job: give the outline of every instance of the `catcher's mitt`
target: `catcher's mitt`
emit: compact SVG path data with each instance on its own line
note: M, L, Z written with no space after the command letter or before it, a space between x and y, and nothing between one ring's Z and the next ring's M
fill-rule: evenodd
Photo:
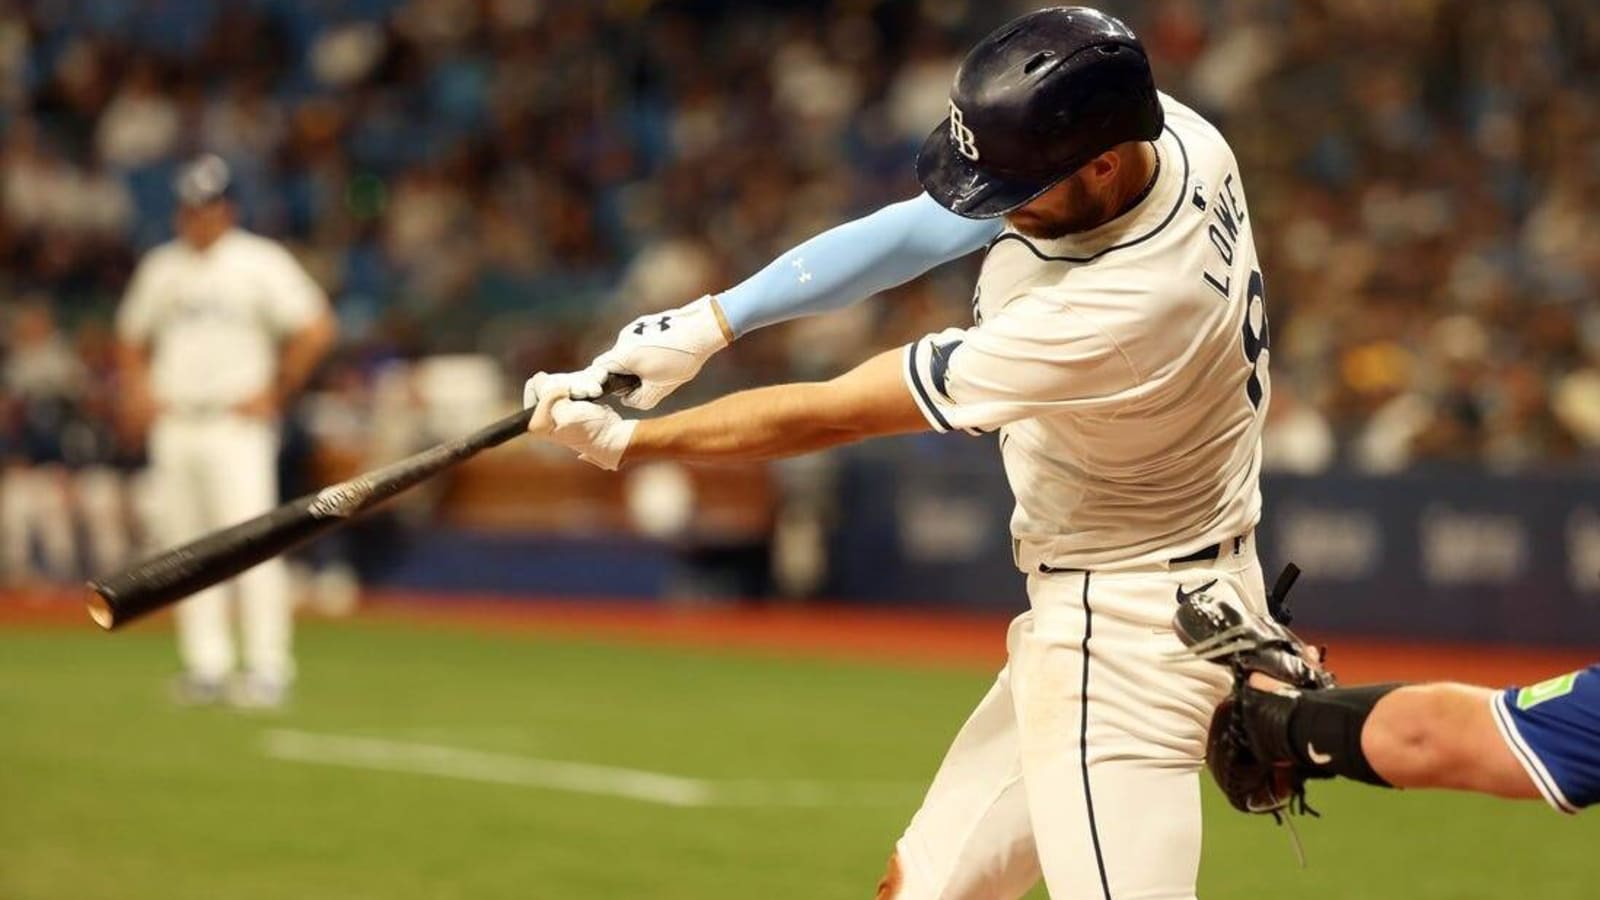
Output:
M1264 617L1201 590L1185 597L1174 617L1174 628L1190 654L1230 668L1235 678L1232 693L1215 711L1208 736L1207 767L1234 808L1253 814L1269 814L1280 821L1285 813L1314 813L1305 803L1305 781L1315 776L1299 766L1287 741L1287 722L1298 690L1334 687L1334 677L1321 666L1322 652L1311 647L1286 627L1289 616L1285 597L1300 571L1290 564L1274 588L1268 606L1273 618ZM1252 673L1260 673L1285 685L1281 691L1253 688L1248 682Z
M1296 762L1283 737L1273 740L1269 735L1283 735L1286 731L1286 721L1294 702L1292 697L1253 688L1238 677L1233 693L1215 710L1208 735L1206 765L1231 805L1242 812L1271 815L1280 820L1285 813L1315 813L1306 802L1305 785L1308 779L1328 776L1308 771Z

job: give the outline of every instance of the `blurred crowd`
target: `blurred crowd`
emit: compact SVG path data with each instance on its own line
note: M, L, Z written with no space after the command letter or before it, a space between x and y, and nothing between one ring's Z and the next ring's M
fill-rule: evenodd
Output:
M58 464L71 471L136 466L138 449L117 436L108 322L138 255L170 235L173 167L200 150L218 152L234 167L245 224L287 242L334 297L346 340L320 386L358 409L390 361L469 352L498 360L510 384L532 369L580 365L633 313L676 305L749 275L787 245L916 190L910 163L925 134L943 116L950 78L967 44L1033 3L962 0L852 0L743 4L713 0L0 0L0 324L8 335L0 393L0 450L10 463ZM1272 467L1312 473L1338 464L1383 473L1421 462L1460 461L1509 471L1600 458L1600 112L1600 14L1589 0L1106 0L1146 41L1163 88L1216 120L1238 152L1268 286L1274 389L1267 450ZM708 370L699 395L747 383L832 373L878 348L966 317L973 259L849 312L748 337Z

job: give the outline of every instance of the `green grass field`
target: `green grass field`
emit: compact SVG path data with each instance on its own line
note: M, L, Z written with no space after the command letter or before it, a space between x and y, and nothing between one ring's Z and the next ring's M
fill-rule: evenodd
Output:
M302 685L292 710L270 715L172 708L163 691L172 666L171 636L157 627L111 637L85 630L0 630L0 900L187 898L711 898L860 898L870 896L885 857L955 730L989 681L981 672L901 668L455 632L429 633L407 624L313 624L301 631ZM1313 797L1326 818L1303 822L1311 868L1297 870L1285 835L1268 821L1234 815L1211 793L1201 895L1210 898L1590 898L1600 869L1600 820L1563 818L1537 805L1320 785ZM594 778L643 790L690 791L683 805L545 786ZM420 767L497 771L500 783L390 769ZM622 767L682 777L662 784L594 767ZM586 764L569 771L541 759Z

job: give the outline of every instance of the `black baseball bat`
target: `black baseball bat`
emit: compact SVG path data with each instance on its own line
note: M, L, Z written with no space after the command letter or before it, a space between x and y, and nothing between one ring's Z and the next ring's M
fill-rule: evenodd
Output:
M191 542L162 552L110 575L89 581L88 613L102 629L112 630L230 578L260 563L338 527L397 494L489 448L500 445L525 432L534 410L525 408L475 432L289 502L253 518L203 536ZM633 375L610 375L603 384L606 394L624 393L640 384Z

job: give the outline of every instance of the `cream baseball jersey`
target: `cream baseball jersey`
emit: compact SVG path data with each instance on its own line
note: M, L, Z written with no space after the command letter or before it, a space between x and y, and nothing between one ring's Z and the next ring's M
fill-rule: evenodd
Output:
M997 431L1006 472L1017 501L1012 527L1019 568L1117 569L1164 562L1246 534L1260 519L1260 434L1270 392L1264 288L1237 162L1221 134L1194 111L1162 94L1166 125L1155 146L1160 168L1152 188L1132 209L1098 229L1052 241L1033 240L1008 229L991 242L974 294L974 326L928 335L905 350L908 389L935 430Z
M123 340L151 345L151 386L156 400L167 408L199 410L224 409L269 387L276 375L278 341L314 321L328 306L322 290L283 246L266 238L234 228L202 252L178 240L156 247L141 261L119 311L117 329Z

